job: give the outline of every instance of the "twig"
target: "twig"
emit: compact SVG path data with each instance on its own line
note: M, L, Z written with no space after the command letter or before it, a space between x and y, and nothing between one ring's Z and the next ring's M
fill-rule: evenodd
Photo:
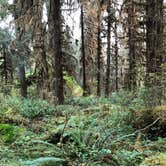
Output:
M149 128L159 121L160 119L161 118L157 118L155 121L142 129L138 130L141 131L143 131Z
M154 122L143 128L135 131L136 132L126 135L125 135L113 141L112 144L124 139L125 138L129 137L134 136L138 133L146 130L151 127L155 124L161 119L159 118L157 118ZM102 144L110 137L112 133L108 135L102 142ZM101 145L101 144L100 143L100 145Z
M125 138L136 135L138 133L147 129L151 127L156 123L158 122L160 118L157 118L154 122L143 128L138 130L133 133L123 136L118 139L114 141L114 143L124 139Z

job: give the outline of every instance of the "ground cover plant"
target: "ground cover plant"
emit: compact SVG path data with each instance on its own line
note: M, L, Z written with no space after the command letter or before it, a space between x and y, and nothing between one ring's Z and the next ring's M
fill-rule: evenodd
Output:
M163 165L165 161L166 144L165 131L166 128L165 117L166 106L163 105L152 108L147 108L144 106L139 105L134 101L139 100L139 94L135 99L131 93L120 91L119 93L115 94L110 98L82 97L76 97L67 99L63 105L53 106L49 104L45 101L32 99L24 100L17 97L9 97L1 100L0 119L1 119L0 130L0 134L1 140L0 144L1 148L1 158L0 162L2 166L15 165L31 165L35 166L39 165L43 166L50 165L95 165L93 166L102 165L124 166L153 165ZM124 96L128 97L124 101ZM19 109L23 107L25 109Z

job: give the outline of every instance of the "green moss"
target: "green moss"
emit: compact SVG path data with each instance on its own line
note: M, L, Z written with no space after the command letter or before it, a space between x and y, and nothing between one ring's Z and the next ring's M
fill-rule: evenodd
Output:
M64 78L66 87L66 95L69 96L82 96L83 92L83 89L81 87L73 77L66 74L65 74L63 78Z
M164 126L162 127L166 127L166 106L164 105L162 106L158 106L154 108L145 109L137 111L135 111L135 115L134 122L136 125L136 127L138 127L142 128L152 123L156 120L158 119L159 125ZM157 122L156 124L158 124ZM155 127L155 124L154 125Z
M166 126L166 105L162 105L164 106L159 106L154 108L152 112L152 117L153 115L154 119L158 119L159 117L159 121L161 125Z
M166 153L157 153L157 154L150 157L146 158L140 166L165 166L166 164Z
M10 143L14 142L19 135L23 132L24 132L24 129L16 127L17 126L13 126L8 124L0 124L0 138L2 141L2 142L6 143Z

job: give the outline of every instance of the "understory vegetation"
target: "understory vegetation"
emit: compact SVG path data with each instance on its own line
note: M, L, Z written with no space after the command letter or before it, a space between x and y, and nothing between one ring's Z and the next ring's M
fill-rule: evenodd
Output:
M159 165L164 166L166 162L166 105L147 107L144 101L144 90L140 89L136 92L129 92L121 90L117 93L113 93L110 98L99 98L91 96L87 97L75 97L66 99L63 105L54 106L45 101L36 99L22 99L16 96L2 97L1 95L0 120L0 166L45 166L68 165L75 166L79 165L96 166L100 165L121 166L154 166Z
M166 25L166 0L0 0L0 166L166 166Z

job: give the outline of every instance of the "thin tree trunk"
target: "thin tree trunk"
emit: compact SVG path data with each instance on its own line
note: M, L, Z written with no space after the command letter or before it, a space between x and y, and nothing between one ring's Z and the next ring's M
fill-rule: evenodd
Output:
M3 54L4 58L3 56L4 62L4 72L5 82L6 86L8 82L8 77L7 64L7 59L6 48L4 46L3 50Z
M101 33L101 29L100 14L100 8L99 6L98 17L98 28L97 41L98 45L97 50L97 96L100 96L101 94L101 86L100 88L101 84L101 48L102 50L101 45L101 35L100 37Z
M83 78L83 92L84 90L83 95L86 96L87 95L87 91L86 78L86 63L85 52L84 37L84 12L83 5L81 5L81 36L82 44L81 48L82 54L82 64Z
M119 57L118 52L118 38L117 25L117 21L115 21L115 28L114 26L115 33L114 31L115 35L115 87L117 92L119 87L118 84L118 80L119 82L118 77L118 69L119 71L118 64L118 55Z
M111 0L109 0L107 9L108 17L107 33L107 57L106 72L106 76L105 91L105 96L107 96L108 98L110 91L110 65L111 49L111 9L110 11L111 4Z
M19 70L19 74L21 89L21 96L24 98L28 97L27 96L27 89L26 78L25 71L24 58L20 58Z

